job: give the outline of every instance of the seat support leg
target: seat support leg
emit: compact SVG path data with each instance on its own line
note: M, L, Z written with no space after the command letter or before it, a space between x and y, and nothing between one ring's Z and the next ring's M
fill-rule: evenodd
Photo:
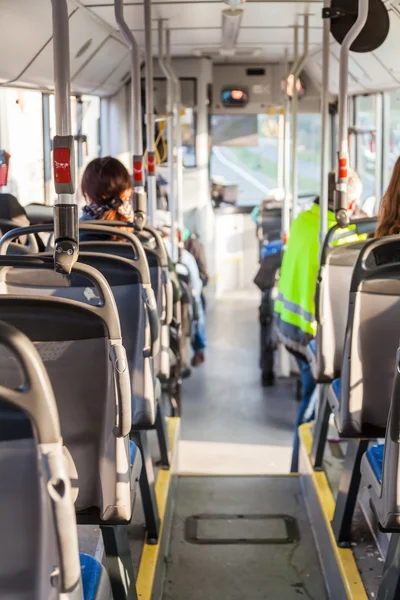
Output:
M159 446L161 458L161 468L166 469L170 469L171 459L171 454L167 432L166 423L163 412L160 402L158 402L156 412L156 416L155 425Z
M344 466L340 481L334 516L332 522L332 527L337 543L341 548L350 546L351 526L359 489L361 478L360 465L362 457L368 447L369 443L369 439L360 439L358 440L349 440L347 450Z
M322 470L324 452L329 426L329 420L331 412L330 406L328 400L328 386L324 384L319 384L319 405L317 421L316 421L313 434L313 441L310 458L312 465L315 470Z
M140 476L139 482L146 524L147 538L147 543L151 543L156 544L158 541L160 525L160 521L155 492L155 480L154 469L148 441L147 431L138 431L132 433L132 437L140 449L142 456L143 465Z
M102 533L106 558L107 570L109 576L114 600L138 600L135 582L135 578L127 531L127 527L123 525L112 526L108 525L101 525L100 528Z
M393 533L391 537L385 563L383 576L378 593L377 600L397 600L400 596L400 535L397 533Z

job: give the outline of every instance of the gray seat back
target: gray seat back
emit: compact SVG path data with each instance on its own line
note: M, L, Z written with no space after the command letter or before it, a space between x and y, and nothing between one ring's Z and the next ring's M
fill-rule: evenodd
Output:
M316 381L322 383L329 382L338 377L340 373L347 316L347 310L346 303L349 295L352 272L360 251L365 246L365 241L346 243L346 239L356 235L370 234L375 231L377 220L374 216L373 218L359 219L352 221L349 227L343 230L337 225L331 227L326 236L321 254L320 268L317 283L315 305L317 325L315 358L312 362L313 376Z
M125 351L123 347L117 309L110 288L102 275L89 266L76 263L70 280L76 277L85 278L89 281L88 289L95 287L99 304L90 306L75 299L48 297L31 294L43 287L56 290L60 285L60 279L69 279L54 272L52 258L0 256L0 272L2 291L0 295L0 318L20 328L34 341L46 367L55 392L63 437L68 453L69 470L77 511L85 511L89 509L97 515L94 519L125 521L130 519L133 501L130 485L129 452L128 436L131 429L131 395L129 371ZM3 352L0 356L0 378L12 386L18 373L8 357ZM8 284L21 294L9 295Z
M348 320L346 331L341 374L341 394L339 412L337 420L342 435L351 435L371 437L381 437L385 434L395 369L396 352L400 335L400 324L398 318L400 307L400 240L396 235L371 241L364 246L355 265L351 284Z
M321 265L318 280L318 290L316 296L316 316L317 322L316 345L316 364L313 374L317 382L328 382L339 376L342 362L343 348L347 319L347 308L353 269L361 250L366 242L356 242L333 248L327 255L325 264Z
M19 369L18 389L11 389L5 384L4 377L0 377L0 402L2 411L6 407L11 411L18 412L22 409L31 421L35 431L35 438L7 439L3 428L0 414L0 429L2 433L0 444L0 525L3 540L0 546L0 597L5 600L55 600L61 598L60 594L68 592L71 599L82 600L82 595L75 510L72 499L70 482L66 472L63 451L63 445L55 400L48 377L35 347L21 332L0 321L0 343L3 350L9 353L10 359Z

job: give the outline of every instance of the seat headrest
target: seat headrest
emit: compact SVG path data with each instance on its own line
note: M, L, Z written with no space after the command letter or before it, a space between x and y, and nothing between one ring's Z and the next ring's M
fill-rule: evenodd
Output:
M29 220L26 214L25 210L22 206L18 201L16 197L11 194L5 193L0 193L0 219L12 221L18 226L29 226L30 224Z

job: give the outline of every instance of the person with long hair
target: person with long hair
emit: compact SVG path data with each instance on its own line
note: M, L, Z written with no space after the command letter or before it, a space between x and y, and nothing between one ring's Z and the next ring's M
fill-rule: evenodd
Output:
M97 158L91 161L87 166L83 174L81 185L82 192L86 200L87 204L83 207L81 220L99 220L120 221L128 223L132 223L134 219L134 213L131 200L133 191L131 178L125 166L118 159L108 156L101 158ZM89 234L84 234L85 239L92 236Z
M389 235L400 234L400 156L396 161L388 187L381 201L378 217L378 222L375 237L381 237Z

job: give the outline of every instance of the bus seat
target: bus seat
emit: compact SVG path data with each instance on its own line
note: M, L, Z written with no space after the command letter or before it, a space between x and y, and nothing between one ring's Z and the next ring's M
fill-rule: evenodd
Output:
M340 379L335 379L329 388L327 401L335 419L335 423L340 437L350 438L336 506L333 529L338 542L349 541L351 520L360 483L360 462L370 440L385 436L392 393L393 380L396 364L396 354L400 332L398 317L400 309L400 240L395 236L370 241L362 249L355 265L350 288L350 299ZM323 403L319 410L324 418L329 418Z
M82 584L84 600L112 600L112 594L108 578L104 568L96 558L84 553L80 553L80 560Z
M2 388L0 395L1 402L18 412L25 409L25 415L35 423L36 438L0 441L0 525L4 543L0 545L0 597L5 599L22 600L62 600L67 592L68 598L79 600L112 600L109 578L103 568L94 557L78 555L78 536L70 482L66 474L61 434L55 399L43 364L33 344L19 331L4 323L0 323L0 344L4 345L26 373L24 384L19 390ZM64 491L60 496L50 492L51 481L63 482ZM58 581L54 586L55 568L59 572Z
M340 375L344 338L347 319L347 306L343 299L349 297L350 286L352 271L361 250L365 244L365 240L348 243L343 243L349 235L364 236L375 231L377 220L374 216L374 218L356 219L351 222L350 227L343 230L337 225L333 226L328 232L325 238L322 250L315 300L317 328L316 339L316 352L311 347L307 353L314 379L319 383L328 383Z
M331 381L340 374L347 317L347 308L352 274L354 265L365 242L357 242L332 248L326 257L326 262L321 266L318 279L316 299L316 308L317 330L315 342L315 353L311 350L308 355L314 379L319 383L326 383Z
M361 462L362 486L367 490L373 510L377 517L381 528L388 531L400 531L400 489L399 484L400 476L400 374L396 363L394 370L394 380L389 417L384 444L372 445L366 452ZM400 349L397 353L397 362L400 355Z
M16 197L11 194L7 193L0 193L0 219L12 222L14 227L21 227L28 226L30 223L25 210L19 202ZM4 234L9 229L2 229Z
M130 378L126 355L122 344L119 320L115 302L108 284L102 275L89 266L77 262L72 273L89 280L89 286L94 286L103 304L94 306L73 299L0 294L0 314L3 319L19 327L34 341L46 365L56 396L64 441L68 452L69 466L77 512L93 515L93 522L106 521L125 522L130 520L140 468L140 455L135 461L133 468L129 470L129 435L131 428L131 399ZM6 273L12 277L13 268L26 270L27 276L33 276L37 284L38 274L56 277L51 258L0 256L0 267L3 280ZM12 382L16 371L6 354L1 356L0 373L4 381ZM92 370L94 356L96 368ZM126 474L121 482L121 472Z
M383 466L384 452L385 444L375 444L369 448L365 454L373 473L376 480L381 484L382 480Z

